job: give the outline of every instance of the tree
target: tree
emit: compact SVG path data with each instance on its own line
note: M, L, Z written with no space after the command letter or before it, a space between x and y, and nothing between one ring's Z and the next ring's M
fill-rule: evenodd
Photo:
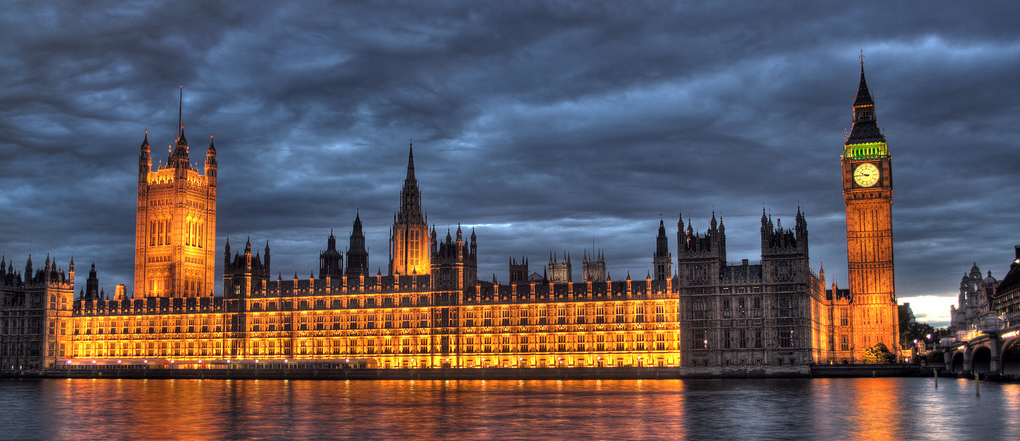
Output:
M874 346L865 350L864 361L867 364L889 364L897 362L897 356L890 351L884 343L879 343Z
M928 344L937 340L937 332L933 327L925 323L912 323L904 325L901 321L900 326L900 344L902 349L910 349L915 345L914 341L928 340Z

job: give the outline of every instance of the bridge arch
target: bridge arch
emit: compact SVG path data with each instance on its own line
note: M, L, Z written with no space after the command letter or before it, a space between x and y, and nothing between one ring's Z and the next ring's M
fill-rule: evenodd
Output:
M971 367L970 371L973 373L984 374L991 372L991 349L987 346L983 344L973 349L971 357Z
M965 354L963 350L959 350L952 353L952 357L950 361L950 372L957 374L964 372L965 360Z
M1014 337L1003 342L1003 349L1000 358L1001 374L1004 376L1020 377L1020 337Z

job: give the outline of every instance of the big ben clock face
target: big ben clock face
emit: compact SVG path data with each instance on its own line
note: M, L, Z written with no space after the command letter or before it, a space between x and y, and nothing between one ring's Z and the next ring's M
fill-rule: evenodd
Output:
M853 177L856 184L862 187L869 187L873 186L878 182L880 175L879 169L873 163L865 163L860 165L854 170Z

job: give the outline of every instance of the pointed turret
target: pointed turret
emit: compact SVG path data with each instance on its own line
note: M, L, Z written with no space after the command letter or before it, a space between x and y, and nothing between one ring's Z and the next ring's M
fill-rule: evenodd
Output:
M332 228L330 234L327 240L327 249L320 254L320 269L319 278L324 279L328 277L337 278L342 277L342 254L336 249L336 240Z
M420 191L416 179L415 174L413 152L413 144L409 149L409 156L405 181L401 193L401 205L396 217L396 222L401 223L423 223L424 221L421 205L421 200Z
M472 229L470 239L470 255L473 259L477 257L477 239L474 227Z
M264 272L263 270L264 275L267 279L270 277L271 267L270 268L271 263L270 248L269 242L267 239L264 251Z
M357 211L349 241L349 246L347 252L347 261L346 274L350 277L365 276L369 276L369 269L368 252L365 245L365 236L363 232L363 227L360 218L360 211Z
M181 91L179 113L178 130L177 137L167 161L168 167L186 170L191 168L189 156L189 150L188 143L185 136L182 118L183 98L183 86L181 86Z
M95 263L93 262L90 269L88 278L86 282L85 295L86 300L99 300L99 285Z
M230 264L230 251L229 236L226 240L226 242L224 250L224 269L226 269Z
M147 183L147 175L152 169L152 160L150 154L151 150L149 141L147 137L148 132L146 129L143 141L140 147L139 166L139 173L138 182L140 186Z
M656 240L656 248L653 257L653 265L655 269L655 280L666 280L672 272L672 258L669 250L664 222L660 216L660 223Z
M216 187L216 182L218 167L218 163L216 158L217 152L213 140L213 135L210 135L210 143L207 149L207 156L204 173L210 180L209 185L213 187Z
M656 240L656 249L655 256L661 256L669 254L668 247L668 239L666 235L666 231L664 225L664 221L660 218L660 223Z
M886 142L885 136L881 132L877 124L875 108L875 104L870 93L866 82L862 59L861 64L860 81L856 97L853 104L854 112L853 126L845 142L846 147L854 144Z
M421 194L415 177L413 153L413 144L409 149L407 173L401 193L400 207L395 217L390 236L390 259L389 274L428 274L431 270L431 239L427 223L427 218L424 214L421 205Z

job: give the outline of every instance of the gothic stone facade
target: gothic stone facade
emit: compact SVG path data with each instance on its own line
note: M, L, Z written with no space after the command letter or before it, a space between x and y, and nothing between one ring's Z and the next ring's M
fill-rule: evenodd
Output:
M70 310L74 297L74 263L72 258L67 274L47 257L43 268L33 272L32 258L28 258L24 273L16 272L11 262L0 262L0 370L16 369L34 370L52 367L58 359L70 355L67 345L69 341Z
M461 229L441 240L426 220L410 152L406 177L390 234L388 274L370 276L360 217L356 218L345 265L332 233L320 258L320 276L272 278L269 243L261 255L246 242L244 250L231 256L229 240L224 249L223 297L212 297L210 274L214 271L216 151L210 142L204 176L189 165L182 125L166 166L153 173L147 138L142 145L139 170L135 295L107 299L90 276L89 292L73 300L73 266L67 276L51 262L34 274L29 263L23 277L9 267L0 271L0 368L52 367L59 363L174 360L180 366L200 366L202 361L359 360L376 367L410 367L677 366L710 368L805 365L859 360L864 348L881 341L896 349L896 309L892 275L890 162L883 135L878 131L862 70L852 131L843 149L850 285L849 289L825 291L824 271L818 277L810 270L806 221L799 208L791 230L762 213L760 262L727 262L725 226L713 216L705 235L678 221L676 262L670 255L664 225L660 223L653 260L655 271L643 280L612 280L607 271L603 280L601 254L586 256L584 282L571 282L570 258L551 259L548 277L528 275L527 259L511 262L511 284L480 282L477 278L477 239L473 230L468 240Z
M805 218L798 210L793 230L785 230L763 213L761 221L761 262L753 263L746 259L735 264L727 263L725 226L713 216L706 234L696 233L689 222L685 231L682 217L678 224L677 267L676 284L680 302L681 360L684 367L726 367L806 365L814 362L813 344L820 329L813 322L813 313L818 305L823 303L820 279L811 272L809 264L807 229Z
M211 138L206 153L204 174L191 167L189 148L184 132L184 126L179 123L179 132L166 162L153 171L147 131L140 149L137 196L134 298L155 297L199 297L212 295L215 283L215 250L216 226L217 168L216 150Z

